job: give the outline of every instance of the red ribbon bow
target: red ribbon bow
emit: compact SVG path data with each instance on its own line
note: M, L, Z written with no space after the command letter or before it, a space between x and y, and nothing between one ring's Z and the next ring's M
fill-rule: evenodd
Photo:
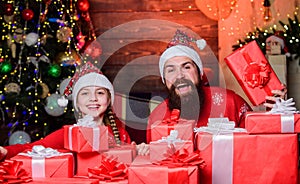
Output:
M110 156L102 155L100 166L92 168L88 168L88 174L89 178L94 178L102 180L111 181L116 181L126 179L128 176L127 170L128 171L127 165L121 162L116 161L116 157Z
M262 88L269 82L270 78L270 75L269 77L271 70L269 64L265 61L261 61L261 63L254 62L247 53L244 53L243 55L246 60L248 64L245 68L243 78L246 83L249 87L253 88L257 87Z
M167 118L162 121L162 123L173 124L177 123L179 120L180 112L181 111L177 109L173 109L171 112L171 113L170 117Z
M32 178L28 176L28 174L21 166L24 164L20 161L12 160L6 160L0 163L0 182L3 183L21 183L28 182L32 181Z
M186 150L188 149L182 149L176 150L175 146L172 143L166 153L167 158L154 164L163 165L171 167L177 167L193 165L199 165L200 168L204 168L206 166L205 162L200 156L199 151L194 152L189 154L190 153Z

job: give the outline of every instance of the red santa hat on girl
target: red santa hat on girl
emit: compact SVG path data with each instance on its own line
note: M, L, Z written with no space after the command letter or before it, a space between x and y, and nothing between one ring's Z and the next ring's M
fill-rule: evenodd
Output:
M95 86L102 87L108 89L111 95L111 104L113 104L114 100L114 91L113 86L110 81L106 78L100 70L91 63L89 62L88 62L78 69L70 81L66 88L64 92L64 96L62 98L58 99L58 104L63 107L67 106L68 100L65 98L72 94L72 97L75 110L78 111L76 104L77 102L77 96L79 91L84 87L91 86Z
M202 50L204 49L206 45L206 41L204 39L196 40L196 39L189 36L185 33L179 30L177 30L174 37L173 37L168 46L168 47L163 53L160 58L159 63L159 68L163 83L165 82L164 79L164 66L167 60L168 60L173 57L180 56L184 56L188 57L192 59L199 69L200 73L200 75L203 75L203 67L202 62L199 55L196 51L193 46L193 44L196 44L199 49Z

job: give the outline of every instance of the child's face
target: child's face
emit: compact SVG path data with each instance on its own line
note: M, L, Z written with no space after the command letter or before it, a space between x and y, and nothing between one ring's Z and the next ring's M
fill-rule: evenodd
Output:
M106 89L102 87L94 86L87 86L89 87L85 87L80 90L77 96L77 104L76 104L78 108L81 112L83 116L86 115L90 115L96 118L103 116L105 112L110 104L110 98L109 91Z

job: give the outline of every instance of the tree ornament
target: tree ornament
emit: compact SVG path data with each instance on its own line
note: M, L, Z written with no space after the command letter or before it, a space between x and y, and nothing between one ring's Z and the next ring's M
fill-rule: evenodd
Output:
M34 12L30 9L24 9L22 12L22 18L27 21L31 20L34 16Z
M10 22L12 23L14 19L14 15L9 15L11 16L6 15L2 16L4 17L4 21L7 23L11 23Z
M64 95L64 92L69 83L70 83L71 79L72 78L68 78L64 79L60 84L59 87L59 91L61 95ZM72 99L72 95L68 95L67 99L70 100Z
M9 16L13 15L14 11L13 5L9 3L7 4L5 4L5 13L4 14L8 16Z
M6 83L4 90L5 88L5 92L8 93L15 93L19 95L21 90L21 87L16 83L12 82L7 84Z
M46 112L50 115L53 116L59 116L63 114L64 112L64 108L59 106L57 101L61 97L59 96L61 95L53 93L55 94L52 94L48 97L46 99L46 106L44 107Z
M51 4L51 0L43 0L44 3L48 5Z
M55 62L57 64L62 64L64 66L79 65L81 64L81 60L79 55L78 54L75 50L71 50L71 53L64 51L66 52L60 52L57 56Z
M56 35L57 39L64 43L69 41L69 39L71 36L71 32L72 32L71 28L64 26L66 27L62 27L58 30Z
M9 61L5 61L1 63L0 66L0 72L1 74L5 74L9 73L12 69L12 66L10 62Z
M61 67L59 65L55 64L54 64L52 65L51 65L48 71L48 74L51 76L56 78L60 76L61 72Z
M78 50L82 49L85 44L85 40L86 36L83 35L81 31L76 37L77 41L77 45L76 43L78 49L80 49Z
M88 45L85 50L84 53L85 54L89 55L90 56L94 59L98 57L102 54L102 49L101 45L98 41L94 40L96 41L93 41L89 44L85 44Z
M14 33L13 36L13 38L15 42L20 44L22 42L23 38L23 29L21 28L17 28Z
M38 97L43 99L47 97L49 92L49 88L47 84L43 83L41 83L36 87L38 87L37 90L39 95L38 96Z
M88 11L89 7L89 3L88 0L78 0L77 3L78 9L83 12L84 12Z
M27 46L31 46L35 45L38 41L39 35L36 33L32 32L28 34L27 34L25 38L25 42Z
M14 134L13 132L9 138L9 145L20 144L24 144L29 143L31 142L31 138L30 138L29 134L24 131L15 131Z

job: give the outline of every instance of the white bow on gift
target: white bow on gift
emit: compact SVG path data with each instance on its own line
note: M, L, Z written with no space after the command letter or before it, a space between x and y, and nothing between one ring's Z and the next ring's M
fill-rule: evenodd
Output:
M276 97L276 101L272 109L268 112L266 113L277 114L291 114L298 113L299 111L298 112L295 106L294 108L295 102L293 102L293 98L287 99L289 100L284 100L278 97L277 99Z
M183 142L183 140L179 138L178 137L178 131L176 130L171 130L170 133L170 135L166 137L162 137L159 141L158 139L157 142L161 143L165 142L169 144L167 145L175 144L177 142Z
M22 155L31 157L35 157L48 158L58 156L64 155L66 153L62 153L54 149L50 148L45 148L44 146L40 145L35 145L37 146L33 146L32 151L27 151L27 153L19 153L19 155Z
M194 132L206 132L214 134L227 134L235 132L246 132L246 130L242 128L233 128L235 127L235 123L233 121L229 121L229 119L227 118L209 118L208 121L208 126L198 127L200 128L194 128Z
M96 122L95 122L93 117L91 115L87 115L82 118L80 120L79 118L76 124L73 125L75 126L81 126L85 127L96 128L98 126Z

